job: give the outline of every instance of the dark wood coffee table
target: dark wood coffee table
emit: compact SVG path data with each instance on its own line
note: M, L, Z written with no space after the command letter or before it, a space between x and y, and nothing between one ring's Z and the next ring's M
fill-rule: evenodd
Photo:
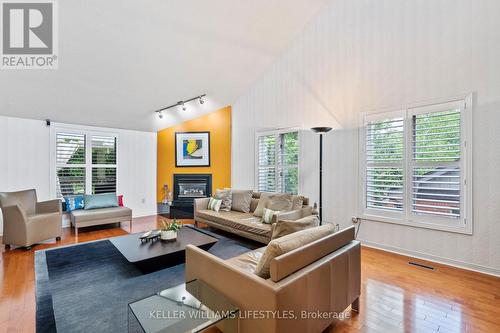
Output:
M177 241L164 241L160 240L143 242L138 238L144 233L139 233L110 238L111 243L115 246L128 261L138 266L142 271L149 272L158 270L180 264L185 262L185 249L188 244L195 245L205 250L209 249L219 240L201 231L184 225L178 232Z

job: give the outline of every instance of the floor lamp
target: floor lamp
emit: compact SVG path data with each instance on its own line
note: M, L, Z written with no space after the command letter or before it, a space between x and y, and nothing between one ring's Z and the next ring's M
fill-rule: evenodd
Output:
M319 167L319 216L320 224L321 226L323 221L322 208L322 182L323 160L323 134L330 132L333 129L330 127L314 127L310 129L315 133L319 133L320 137L320 151L319 160L320 158Z

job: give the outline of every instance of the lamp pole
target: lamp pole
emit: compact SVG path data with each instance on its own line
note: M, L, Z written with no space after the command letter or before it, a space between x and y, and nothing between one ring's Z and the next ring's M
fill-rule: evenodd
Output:
M323 134L329 132L333 129L329 127L314 127L310 129L315 133L319 133L319 188L319 216L320 224L321 226L323 221L322 204L322 183L323 161Z

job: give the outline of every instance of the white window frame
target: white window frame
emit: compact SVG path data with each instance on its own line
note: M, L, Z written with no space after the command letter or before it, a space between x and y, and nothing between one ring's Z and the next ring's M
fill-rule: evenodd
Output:
M424 103L415 103L390 111L363 113L360 118L359 135L359 192L361 196L359 203L359 215L363 220L398 224L403 225L472 235L473 231L472 206L472 122L473 102L472 94L452 98L435 100ZM461 196L460 207L461 215L459 220L453 220L436 216L419 216L411 212L411 194L412 170L414 163L412 156L412 128L411 120L413 115L438 111L447 106L459 106L461 110L461 136L460 140L461 152L460 164L461 176ZM366 124L369 122L394 117L404 117L404 154L405 158L403 162L404 189L403 198L403 212L392 212L366 208Z
M285 129L280 129L260 131L255 132L255 141L254 152L255 156L254 175L254 190L259 192L259 185L258 187L259 179L259 158L258 153L259 137L264 136L273 135L278 136L283 134L297 132L299 145L298 160L297 167L298 179L297 190L297 194L301 193L301 157L302 153L301 144L302 140L301 139L302 134L300 128L287 128ZM275 178L276 186L278 186L280 179L278 159L278 155L276 156L275 171ZM276 140L276 145L275 150L276 154L278 154L279 149L279 140Z
M64 124L52 123L50 130L50 192L52 197L57 197L57 166L56 147L57 133L62 132L70 134L74 134L85 135L85 164L79 165L77 166L85 167L85 194L92 194L92 168L95 167L117 168L116 190L118 194L119 191L118 171L119 159L119 133L104 129L87 126L81 126ZM92 164L92 136L107 136L116 138L116 164L112 165L108 164Z

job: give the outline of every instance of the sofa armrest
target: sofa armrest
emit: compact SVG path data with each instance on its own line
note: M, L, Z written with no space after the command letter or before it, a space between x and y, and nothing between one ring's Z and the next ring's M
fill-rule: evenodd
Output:
M307 212L310 211L308 208L303 208L301 209L281 212L273 216L272 223L276 223L279 220L290 220L294 221L312 214L307 214Z
M194 199L194 211L196 215L196 211L209 209L208 208L208 205L210 200L209 196L208 198L202 198Z
M26 243L27 231L27 218L25 214L18 205L13 205L15 206L2 207L3 221L3 235L2 240L4 244L8 244L23 245Z
M46 201L36 203L36 213L38 214L51 213L57 213L57 212L61 214L62 210L62 205L61 200L57 199Z
M17 224L21 223L26 224L27 222L27 217L25 213L20 207L20 206L16 204L16 205L5 207L2 208L3 215L4 221L4 226L8 223Z
M211 254L192 245L187 245L185 250L186 254L185 275L186 281L190 281L198 279L204 282L212 288L222 294L235 305L240 309L240 313L253 310L267 310L272 311L277 309L277 299L276 292L268 282L254 274L244 271ZM246 330L244 331L265 332L275 332L273 320L263 319L245 319L240 323L245 327L252 326L252 330Z

